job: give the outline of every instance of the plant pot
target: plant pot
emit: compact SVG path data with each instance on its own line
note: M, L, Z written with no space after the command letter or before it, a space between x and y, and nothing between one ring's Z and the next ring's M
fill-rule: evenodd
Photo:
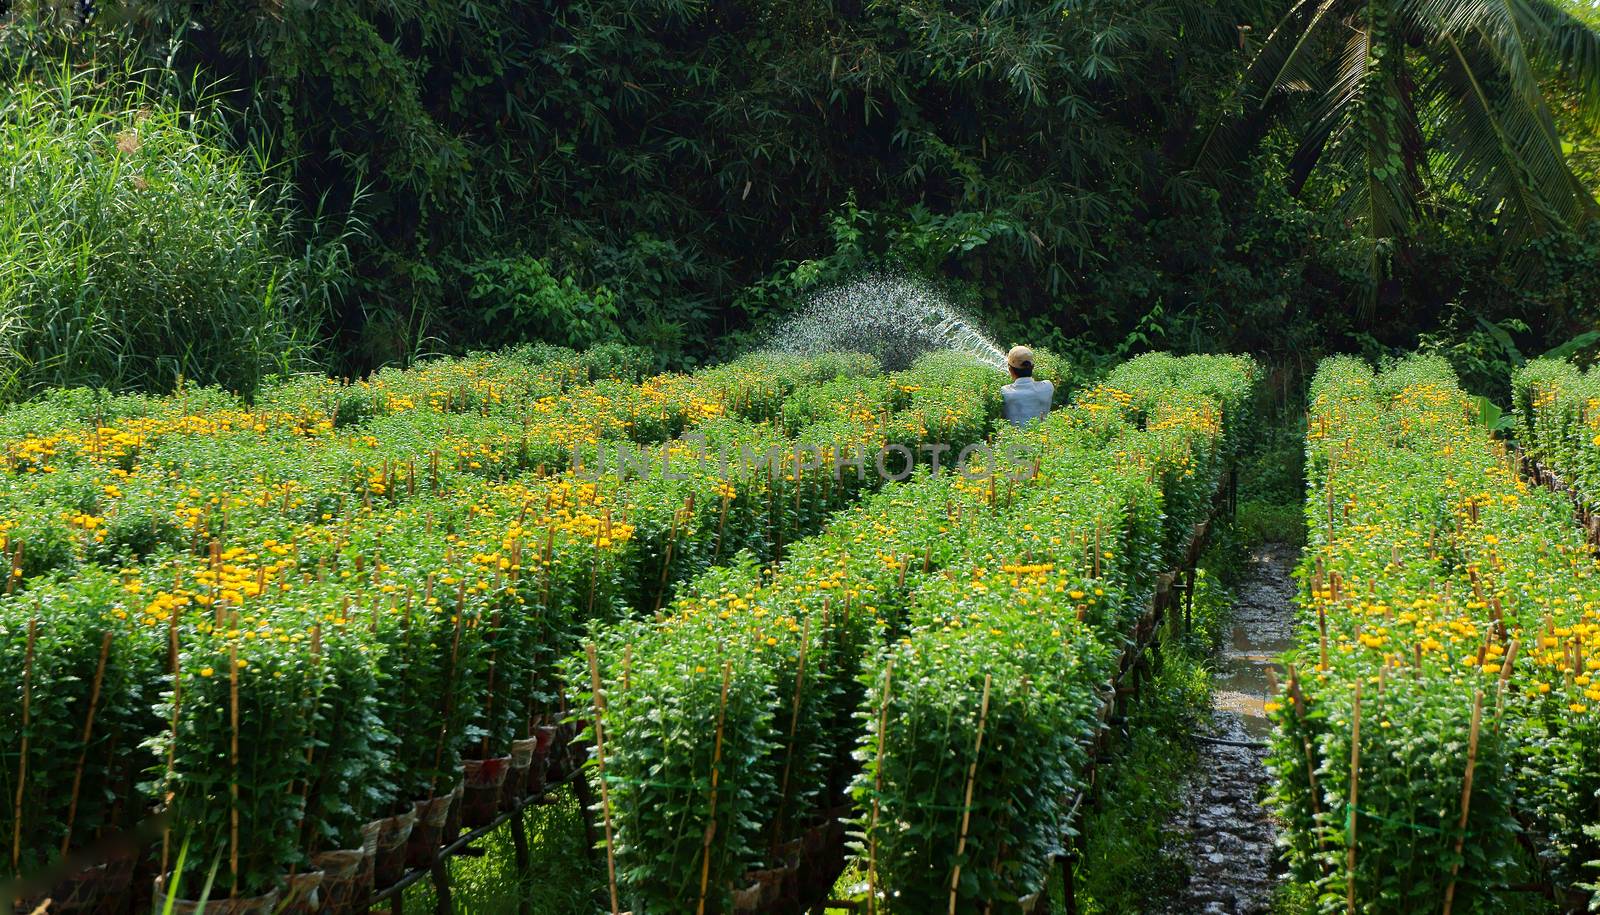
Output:
M503 788L511 771L513 757L509 755L480 760L464 760L463 765L463 792L461 804L461 816L463 824L470 829L486 826L494 820L498 813Z
M547 778L554 781L564 780L570 773L575 764L570 751L580 730L578 722L553 726L550 743L546 753L547 765ZM538 754L536 750L536 767Z
M432 865L440 849L446 821L454 792L414 803L415 826L406 845L405 863L408 868L425 868Z
M503 810L512 810L526 795L528 772L532 764L538 738L531 737L512 742L509 769L501 789L499 806Z
M735 891L733 908L735 912L768 912L773 910L778 902L785 898L785 887L793 873L792 868L785 867L753 871L746 874L745 879L749 882L747 886Z
M325 878L325 873L319 869L285 876L280 905L273 911L282 915L316 915L324 911L321 891Z
M464 784L459 782L449 796L449 803L441 837L441 844L447 844L453 841L460 835L462 828L462 800L464 792Z
M202 905L198 900L175 899L170 911L175 915L273 915L277 911L280 898L280 890L274 889L265 894L252 897L228 898L226 893L213 886L213 896ZM164 906L167 895L164 878L156 878L154 889L154 897L158 905Z
M97 913L121 911L128 903L131 892L135 862L131 856L120 855L102 863L83 868L59 881L47 892L37 898L20 900L19 911L32 912L47 899L51 901L48 912L76 915L97 915Z
M334 915L344 915L354 910L357 903L371 895L371 859L366 849L344 849L319 853L311 857L311 864L323 873L319 894L321 907L318 911Z
M378 821L373 824L377 827L374 842L372 885L374 889L385 888L397 882L405 875L410 840L415 830L417 818L415 809Z
M362 857L356 880L358 894L357 899L362 899L372 894L375 888L375 864L378 847L378 842L384 821L380 820L367 823L361 829L362 843L361 847Z
M527 775L528 781L525 791L527 795L538 796L543 795L549 782L548 777L558 729L554 726L545 725L536 728L534 736L536 743L532 761Z

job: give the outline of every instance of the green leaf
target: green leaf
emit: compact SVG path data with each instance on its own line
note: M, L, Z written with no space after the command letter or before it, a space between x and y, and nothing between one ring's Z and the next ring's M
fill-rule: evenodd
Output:
M1600 344L1600 331L1589 331L1572 338L1544 353L1541 358L1565 360L1582 351Z
M1525 358L1506 329L1499 324L1489 321L1480 315L1476 317L1478 324L1497 341L1515 366L1519 366L1525 363Z

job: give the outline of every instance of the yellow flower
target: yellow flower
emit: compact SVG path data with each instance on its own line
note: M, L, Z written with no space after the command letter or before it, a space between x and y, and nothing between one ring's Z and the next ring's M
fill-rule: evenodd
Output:
M213 668L208 666L203 668L199 671L200 677L209 678L213 676L215 672Z

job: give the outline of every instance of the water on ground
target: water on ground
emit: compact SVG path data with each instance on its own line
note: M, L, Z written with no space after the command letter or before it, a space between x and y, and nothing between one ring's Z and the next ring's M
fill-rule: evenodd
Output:
M1185 807L1171 827L1186 838L1182 854L1188 864L1189 879L1184 889L1164 910L1171 915L1264 915L1270 911L1277 878L1274 822L1260 802L1269 776L1263 765L1265 751L1260 745L1271 729L1263 707L1269 691L1268 668L1292 644L1294 583L1291 574L1298 556L1295 547L1270 543L1253 553L1243 581L1238 585L1230 635L1224 645L1215 677L1216 689L1211 718L1199 744L1199 759L1185 793Z

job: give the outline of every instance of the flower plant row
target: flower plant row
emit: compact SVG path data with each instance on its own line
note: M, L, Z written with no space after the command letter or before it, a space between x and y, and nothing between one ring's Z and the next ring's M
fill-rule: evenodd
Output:
M187 839L192 887L216 860L229 894L262 894L321 850L361 847L363 824L452 789L464 757L500 757L558 711L553 662L571 651L584 624L666 604L677 583L740 551L768 560L876 480L797 460L728 467L694 458L710 450L782 456L804 441L825 448L982 439L998 410L993 371L935 356L908 372L882 375L860 357L753 357L688 376L592 380L626 359L541 350L447 362L347 386L291 381L247 407L213 392L188 392L167 400L60 395L0 421L12 459L3 492L13 579L0 605L0 721L0 785L10 801L0 813L12 874L26 875L164 807L172 846ZM629 475L599 468L601 447L631 441L655 464L673 460L677 473ZM29 524L71 514L57 561L32 568L29 558L50 554ZM176 525L178 532L146 539L112 537L128 514ZM522 440L560 444L529 456L508 457Z
M1111 660L1182 541L1170 529L1191 526L1204 513L1252 391L1256 368L1245 358L1149 356L1134 360L1039 425L998 434L993 463L968 474L924 472L843 512L769 570L752 560L708 571L656 618L596 629L597 655L571 659L569 683L589 672L599 686L580 701L599 710L593 761L608 792L602 801L623 904L635 912L761 910L831 822L851 819L864 838L858 851L887 911L978 911L1037 892L1065 827L1064 816Z
M829 373L861 376L870 366L858 357L830 357L809 368L797 360L749 359L692 376L664 375L633 382L604 377L591 385L590 360L564 351L541 348L501 355L433 364L409 373L386 372L357 385L331 387L320 381L297 381L269 391L252 408L210 390L164 399L128 397L99 400L77 391L21 408L9 428L30 430L0 441L9 473L0 478L0 534L19 580L86 561L112 566L164 548L199 552L213 539L239 539L252 527L327 523L377 502L394 504L418 492L450 491L471 478L495 479L537 470L559 470L605 441L658 442L723 415L767 422L796 387ZM72 421L93 405L95 421Z
M1600 819L1600 691L1591 680L1600 664L1593 650L1600 617L1600 575L1567 502L1521 478L1515 459L1476 422L1477 411L1444 361L1415 357L1379 374L1357 359L1341 357L1323 362L1312 385L1308 440L1307 548L1302 569L1302 635L1282 698L1268 707L1277 725L1270 762L1277 776L1275 802L1286 822L1289 860L1298 877L1316 883L1323 910L1502 912L1542 903L1523 889L1543 875L1568 888L1582 881L1584 864L1600 856L1591 830ZM1526 375L1516 384L1543 411L1562 397ZM1557 423L1552 416L1528 414L1535 442Z

